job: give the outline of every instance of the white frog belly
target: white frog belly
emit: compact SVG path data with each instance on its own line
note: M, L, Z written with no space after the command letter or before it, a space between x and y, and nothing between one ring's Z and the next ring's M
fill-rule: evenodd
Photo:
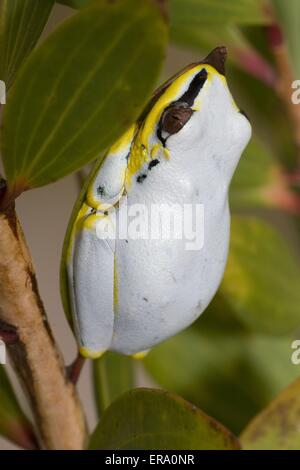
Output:
M205 207L204 218L204 246L199 250L186 250L187 240L155 240L151 239L145 240L117 240L116 247L116 261L117 303L115 307L114 332L110 349L127 354L132 354L149 348L175 334L195 321L208 305L215 293L221 280L225 267L228 249L230 220L227 199L220 198L219 204L213 200L213 219L209 206Z

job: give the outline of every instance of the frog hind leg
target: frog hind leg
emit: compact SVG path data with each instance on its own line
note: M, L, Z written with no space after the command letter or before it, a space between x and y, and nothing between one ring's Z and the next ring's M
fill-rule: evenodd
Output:
M96 223L104 219L104 215L94 214L86 218L76 235L70 269L68 270L71 293L72 308L75 330L79 345L79 351L82 356L95 359L101 356L110 346L113 333L114 313L114 240L101 239L99 225L96 230Z
M150 351L150 349L146 349L148 350L141 351L136 353L131 356L134 359L138 360L142 360L147 356Z

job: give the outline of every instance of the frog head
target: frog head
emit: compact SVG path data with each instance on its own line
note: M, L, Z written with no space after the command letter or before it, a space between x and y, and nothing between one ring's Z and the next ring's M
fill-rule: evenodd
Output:
M162 154L184 169L191 168L192 171L199 171L205 180L210 179L222 179L226 186L230 181L241 154L248 142L251 135L251 127L249 121L243 112L236 105L228 87L225 75L225 63L227 52L226 47L217 47L203 60L186 68L163 85L156 93L141 117L139 130L133 145L133 152L137 157L131 159L136 171L138 157L141 164Z

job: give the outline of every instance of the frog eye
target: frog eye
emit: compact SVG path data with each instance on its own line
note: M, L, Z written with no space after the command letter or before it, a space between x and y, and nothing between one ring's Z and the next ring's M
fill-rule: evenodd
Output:
M203 87L208 77L208 72L204 66L193 78L188 88L178 101L171 103L164 111L158 124L157 135L165 147L165 145L168 137L179 132L189 120L193 113L192 107L196 98Z
M183 102L177 102L172 104L166 108L161 117L158 128L157 134L159 138L162 142L164 146L165 145L167 138L171 135L178 133L184 126L189 120L193 113L193 111L187 103Z
M190 118L193 113L192 109L185 103L176 103L176 104L169 106L164 112L162 116L161 123L161 128L162 132L165 132L172 135L180 131Z

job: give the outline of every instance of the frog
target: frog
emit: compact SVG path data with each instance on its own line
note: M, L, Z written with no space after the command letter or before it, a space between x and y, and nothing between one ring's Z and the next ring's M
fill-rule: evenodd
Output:
M136 122L112 145L103 159L99 158L83 188L73 212L65 240L62 261L62 292L65 309L71 317L81 356L94 359L101 357L108 350L139 358L143 357L153 347L178 333L196 321L211 302L222 280L228 255L230 236L230 212L228 198L229 186L240 158L251 136L251 125L245 113L238 108L229 89L225 75L226 47L218 46L203 59L186 67L162 85L154 94ZM200 226L196 229L203 233L202 242L196 249L190 249L184 236L157 237L119 236L120 214L128 223L130 207L144 208L149 219L150 208L172 205L174 217L182 220L182 207L201 208ZM139 220L145 219L145 213Z

